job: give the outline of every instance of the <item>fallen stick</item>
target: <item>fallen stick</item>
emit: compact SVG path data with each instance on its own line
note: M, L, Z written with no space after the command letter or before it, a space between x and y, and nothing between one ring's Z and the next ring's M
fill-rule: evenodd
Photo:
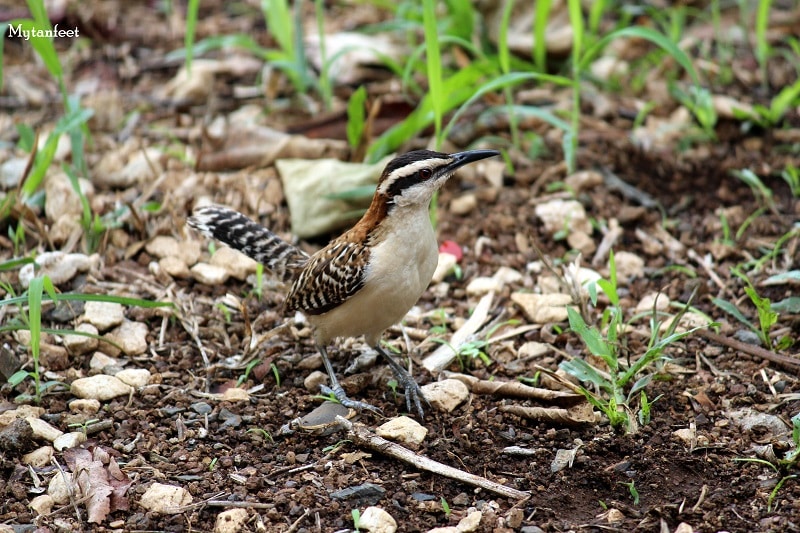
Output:
M530 493L508 487L479 476L474 475L438 462L426 457L418 455L404 447L373 434L364 424L354 424L340 416L336 419L348 433L348 437L357 445L362 446L370 450L404 462L413 466L418 469L447 477L474 486L482 488L505 497L522 500L530 497Z

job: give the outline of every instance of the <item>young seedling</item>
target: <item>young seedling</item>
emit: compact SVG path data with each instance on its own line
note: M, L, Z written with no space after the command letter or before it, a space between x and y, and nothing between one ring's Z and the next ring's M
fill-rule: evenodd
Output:
M777 322L779 314L772 309L772 303L768 298L760 296L747 275L742 271L740 267L732 267L731 272L745 282L744 290L756 309L758 325L747 319L741 311L733 304L720 298L712 298L712 303L724 311L730 314L758 335L758 337L762 344L769 349L773 349L770 331Z

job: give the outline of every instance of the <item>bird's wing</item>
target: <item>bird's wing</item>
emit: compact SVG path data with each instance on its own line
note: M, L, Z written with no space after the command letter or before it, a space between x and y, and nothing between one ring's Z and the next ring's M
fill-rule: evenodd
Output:
M343 303L364 286L370 251L366 244L337 239L312 256L293 284L285 302L285 310L289 312L300 310L307 314L316 315L327 312Z

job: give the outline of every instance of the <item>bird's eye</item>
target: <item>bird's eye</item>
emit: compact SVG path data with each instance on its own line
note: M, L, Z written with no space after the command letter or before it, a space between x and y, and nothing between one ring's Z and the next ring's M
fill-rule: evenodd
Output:
M421 179L425 180L429 179L432 175L432 170L428 168L424 168L419 171L419 175Z

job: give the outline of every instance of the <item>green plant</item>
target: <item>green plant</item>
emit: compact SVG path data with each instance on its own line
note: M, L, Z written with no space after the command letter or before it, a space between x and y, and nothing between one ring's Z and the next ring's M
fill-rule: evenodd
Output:
M351 515L353 520L354 526L355 531L358 532L360 531L359 526L360 528L360 511L356 508L355 508L351 510Z
M431 341L446 345L452 349L456 356L462 369L469 367L471 362L476 359L480 359L486 367L491 365L492 361L484 349L492 343L491 339L498 329L505 326L519 324L518 320L512 319L495 325L489 329L484 338L471 340L462 344L457 348L453 346L444 339L438 338L431 338Z
M791 193L794 198L800 197L800 170L789 162L781 174L781 175L785 182L789 185Z
M635 481L631 481L629 482L617 482L620 484L628 487L629 493L633 500L635 506L639 504L639 495L638 491L635 486Z
M452 509L450 508L449 504L446 499L442 496L440 500L441 505L446 517L449 519L452 513Z
M777 322L779 317L779 313L772 309L772 302L767 298L759 295L748 276L738 267L732 267L731 272L745 283L744 291L756 309L758 325L747 319L741 311L732 303L720 298L712 298L712 303L724 311L730 314L758 335L760 340L764 346L771 349L773 348L770 336L770 331ZM783 345L787 340L781 340L778 345ZM791 339L787 339L791 344Z
M755 173L748 169L741 170L731 170L731 174L749 186L757 200L762 206L770 208L773 212L776 211L772 190L763 183L763 182Z
M778 93L770 102L768 106L757 104L752 105L752 111L748 111L740 109L734 109L734 116L737 118L759 126L763 128L769 128L779 125L788 111L794 106L796 106L800 97L800 79L794 83L783 88Z
M352 152L354 154L358 151L364 141L365 127L366 120L365 113L365 104L367 95L366 88L362 85L351 95L348 102L347 111L348 120L346 129L348 142ZM370 194L372 194L374 188L370 187Z
M670 88L672 95L688 109L696 119L702 130L707 140L716 140L716 126L718 118L714 105L710 91L704 87L696 86L691 86L685 91L681 89L673 83Z
M270 442L270 443L274 443L274 440L270 432L262 428L251 428L247 430L248 433L252 432L260 435L266 440Z
M68 427L73 428L79 428L84 435L88 434L87 433L88 427L99 422L99 419L89 419L79 423L73 423L68 425Z
M615 430L624 429L629 432L634 432L636 419L631 418L633 400L638 397L641 401L641 393L652 380L653 375L649 372L651 365L664 360L666 349L672 344L702 328L697 327L677 333L678 324L689 308L690 300L672 320L662 335L660 321L654 308L650 321L651 334L646 351L636 361L624 363L622 358L623 314L617 288L616 267L613 252L609 259L609 279L602 279L588 286L590 297L593 305L597 305L597 291L595 286L600 288L612 304L602 313L601 326L606 332L604 337L599 328L589 326L579 312L571 307L567 309L570 327L582 340L592 355L601 359L607 368L601 369L580 358L562 362L559 367L579 380L594 385L595 392L579 386L579 390L593 406L601 411ZM647 412L643 419L649 418L650 403L644 396ZM643 410L640 402L639 411Z
M254 359L247 364L244 372L237 380L237 387L240 386L248 380L251 372L257 366L262 362L258 359Z

